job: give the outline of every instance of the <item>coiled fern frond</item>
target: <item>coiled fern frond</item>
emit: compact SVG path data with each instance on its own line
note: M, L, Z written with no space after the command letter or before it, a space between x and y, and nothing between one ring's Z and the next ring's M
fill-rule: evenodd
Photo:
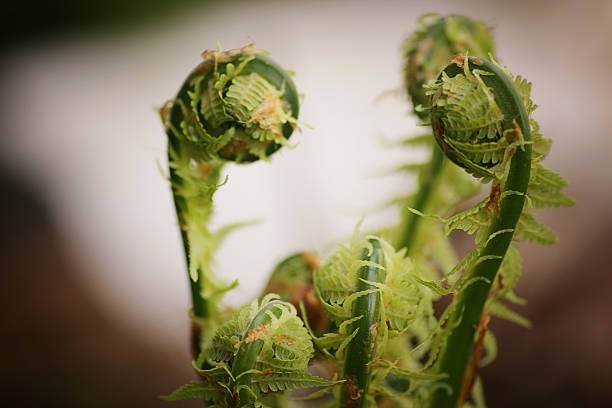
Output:
M313 354L313 345L308 333L292 305L278 300L276 295L268 295L260 303L255 301L234 313L230 320L221 325L204 348L194 367L206 366L211 368L197 370L201 378L199 382L193 382L181 387L165 398L171 400L190 398L201 398L209 403L208 407L227 408L254 406L265 406L270 394L292 390L299 388L329 386L336 383L310 374L307 370L308 363Z
M423 372L420 358L423 354L409 352L407 338L423 346L423 342L430 338L437 325L432 304L435 292L431 287L441 290L434 282L427 282L422 278L410 259L405 257L405 250L395 251L391 245L382 239L374 236L364 237L356 233L348 246L340 246L315 273L315 288L327 315L336 325L336 330L314 339L315 344L321 353L338 366L345 381L338 393L339 405L343 407L363 407L375 405L375 401L384 399L404 404L416 398L417 394L423 391L423 382L430 384L439 377ZM423 347L422 353L426 352L427 347Z
M451 392L435 391L430 407L454 407L465 401L475 379L476 370L485 340L489 315L496 315L523 325L529 325L528 321L509 309L501 300L522 303L513 290L521 273L521 260L514 242L521 239L543 244L550 244L556 242L556 235L547 227L536 221L532 211L530 193L535 190L537 207L571 205L572 200L560 191L567 184L560 176L543 166L540 161L547 154L550 143L539 133L537 123L529 116L537 106L530 99L530 84L523 78L514 76L494 61L490 62L482 58L457 55L442 72L436 82L427 86L427 93L432 96L430 117L436 141L449 159L484 182L491 182L491 192L488 197L473 207L443 220L446 233L458 228L476 235L476 248L465 257L453 272L463 269L467 272L460 280L466 283L459 287L449 310L447 327L437 341L437 346L441 351L435 369L450 376L445 382ZM470 353L475 334L477 338L474 350Z
M243 163L264 159L286 144L296 125L299 108L297 91L288 73L251 45L240 49L225 51L206 51L202 54L203 60L187 77L175 98L167 102L160 111L168 138L168 153L171 184L188 266L195 318L216 317L216 306L225 292L235 286L226 284L214 274L211 268L214 253L224 237L240 223L213 232L208 228L213 209L213 196L222 183L222 169L228 161Z

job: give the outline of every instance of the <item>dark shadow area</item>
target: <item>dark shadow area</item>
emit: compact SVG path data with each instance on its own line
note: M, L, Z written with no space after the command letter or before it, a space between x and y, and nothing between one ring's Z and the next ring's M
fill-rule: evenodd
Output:
M554 273L563 280L552 280L545 293L537 293L524 286L518 291L528 299L528 305L520 311L533 322L534 328L528 329L494 318L491 327L498 340L499 354L496 360L482 371L488 405L492 407L553 407L557 408L582 407L612 407L612 389L609 382L612 377L612 354L609 349L612 336L610 288L612 284L612 276L609 265L610 253L610 243L609 238L612 233L612 216L601 220L600 229L587 236L581 241L583 246L578 253L584 256L574 258L561 270ZM546 272L530 268L526 273Z
M1 383L2 406L11 407L176 407L201 406L195 401L170 404L157 399L158 395L169 392L195 375L189 365L188 345L172 350L165 349L139 331L124 327L112 321L90 297L79 281L75 264L65 255L61 242L43 202L25 186L0 171L0 258L2 265L2 280L0 286L0 306L2 311L0 325Z
M165 21L191 8L211 4L215 2L214 0L175 0L171 1L155 0L132 0L128 1L118 0L84 1L78 0L36 0L27 2L4 2L3 7L4 22L0 27L0 46L11 48L57 36L72 35L77 31L81 33L99 29L125 29Z

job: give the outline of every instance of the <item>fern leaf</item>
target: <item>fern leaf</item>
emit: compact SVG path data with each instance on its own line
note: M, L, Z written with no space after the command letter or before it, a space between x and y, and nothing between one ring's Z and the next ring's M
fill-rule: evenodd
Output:
M454 230L463 230L470 234L487 227L490 221L486 209L486 201L482 201L475 206L454 215L447 219L444 226L445 232L447 235Z
M232 119L225 111L223 100L220 95L218 90L214 88L213 79L209 80L208 86L203 91L201 84L203 77L200 77L200 79L196 84L194 95L201 95L205 92L205 96L200 97L200 112L206 121L211 124L213 128L220 128L225 123Z
M514 79L514 84L524 104L527 114L529 115L538 107L533 102L530 97L532 84L530 82L520 75L517 75Z
M233 79L231 84L228 89L224 100L229 112L239 121L245 123L251 118L251 113L264 99L267 92L271 92L271 85L259 75L255 73L250 73L252 74L239 76Z
M205 351L205 356L215 362L228 362L233 358L236 351L236 347L239 343L247 329L250 321L256 312L257 304L252 304L244 306L234 313L230 319L217 328L209 346Z
M395 170L398 172L413 173L418 173L428 166L428 163L407 163L397 167Z
M252 384L262 393L286 391L302 388L313 387L322 387L334 385L338 383L337 381L332 381L327 379L312 375L306 372L296 372L290 371L288 372L276 372L268 374L263 372L252 377Z
M180 387L169 395L161 396L160 398L167 401L175 401L194 398L204 399L208 401L215 402L222 400L226 396L225 390L217 385L207 383L203 382L193 381Z
M484 165L491 164L496 164L502 161L509 144L505 138L492 142L484 142L476 143L455 141L447 138L447 143L457 150L461 151L465 156L468 159L476 163L479 163Z
M512 243L509 248L503 260L496 278L497 285L497 289L492 289L495 291L497 297L502 297L511 302L517 304L521 304L525 302L516 296L513 291L520 278L522 271L522 259L515 243Z
M495 360L498 352L498 348L497 341L493 333L488 329L485 334L483 344L485 355L480 362L480 368L488 365Z
M497 301L491 301L487 306L488 312L492 315L517 324L526 328L531 328L531 322L527 319L519 314L517 312L513 311L503 304Z
M442 116L446 131L445 140L454 140L463 142L470 141L476 142L483 139L495 140L502 132L503 113L494 101L491 92L481 79L477 73L471 73L467 69L465 75L460 75L450 78L444 73L442 79L442 88L445 95L444 105L445 115Z
M557 236L553 231L543 224L535 220L535 218L533 214L529 212L523 212L520 217L517 226L516 235L523 239L535 243L546 245L550 245L555 243L559 240Z
M567 181L557 173L547 168L539 163L532 166L532 171L528 191L527 193L530 200L530 203L533 208L558 207L567 207L574 204L574 200L564 194L561 190L567 186Z
M531 140L533 147L534 160L536 158L536 163L543 158L549 153L551 147L552 141L550 138L545 138L539 130L539 125L537 121L530 119L531 131Z

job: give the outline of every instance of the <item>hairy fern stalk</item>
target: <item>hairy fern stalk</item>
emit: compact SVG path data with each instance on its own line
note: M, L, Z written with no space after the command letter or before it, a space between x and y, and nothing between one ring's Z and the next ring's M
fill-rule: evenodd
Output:
M204 61L192 71L175 97L160 112L167 132L171 184L185 250L192 294L195 341L193 366L199 377L163 398L170 400L198 397L206 406L221 408L256 407L414 407L447 408L485 406L478 368L493 361L497 347L488 325L492 317L504 318L527 327L529 322L509 306L525 303L515 292L523 263L516 244L520 239L541 244L554 244L557 235L535 219L535 209L568 206L574 201L563 193L566 181L541 163L551 146L531 116L537 106L530 99L531 84L521 76L515 76L495 61L490 30L482 23L459 16L426 15L421 20L422 27L405 43L405 84L416 115L431 128L431 132L405 140L403 146L427 145L432 151L428 163L401 166L418 174L417 190L393 200L402 209L399 222L377 234L360 233L358 224L350 241L324 258L308 249L286 257L273 269L261 297L233 311L219 307L223 294L238 284L226 284L212 269L213 254L223 237L240 223L213 232L209 228L215 191L224 183L223 173L228 162L246 163L267 158L286 143L296 125L299 107L296 89L288 73L251 46L236 50L204 52ZM475 236L475 248L459 260L447 235L457 229ZM491 188L486 198L459 212L484 184ZM448 299L446 310L436 313L436 301Z

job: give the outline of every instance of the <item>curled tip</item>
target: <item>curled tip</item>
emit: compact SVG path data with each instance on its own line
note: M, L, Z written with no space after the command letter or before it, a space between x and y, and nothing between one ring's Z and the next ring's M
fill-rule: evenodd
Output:
M298 93L289 73L251 44L242 48L224 51L220 49L203 51L202 56L203 60L188 76L171 105L162 116L170 137L176 139L195 157L206 160L217 158L239 162L248 162L266 158L285 144L296 126L299 109Z
M507 70L495 63L481 58L459 54L454 56L440 74L437 81L427 87L431 100L430 118L435 139L448 158L477 177L492 178L502 173L514 146L522 146L529 137L529 122L524 103L528 96L520 95L514 85L514 80Z
M494 53L494 43L491 35L491 31L484 23L461 16L453 15L444 17L428 14L420 18L421 30L417 31L405 42L404 49L404 77L405 87L415 107L420 105L427 106L428 98L423 87L429 80L434 80L440 71L454 55L467 52L471 55L484 56ZM428 111L415 111L419 118L426 119Z

